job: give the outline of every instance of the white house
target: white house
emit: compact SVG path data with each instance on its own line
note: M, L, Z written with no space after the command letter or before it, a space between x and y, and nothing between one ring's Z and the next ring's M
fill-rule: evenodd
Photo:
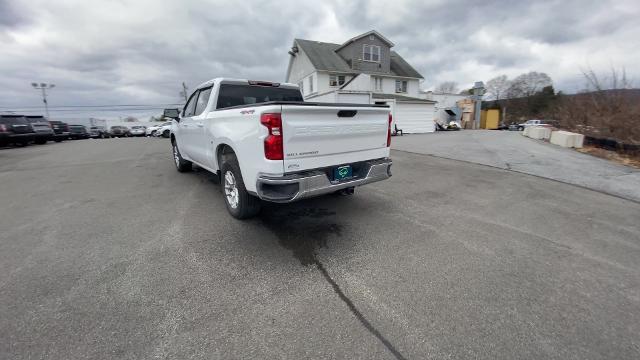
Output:
M422 133L435 131L434 120L434 101L420 97L420 81L425 79L398 54L390 49L395 45L376 31L370 31L347 40L344 44L338 44L299 39L295 39L289 52L290 58L286 79L290 83L298 83L306 101L351 103L384 104L390 105L395 125L406 133Z

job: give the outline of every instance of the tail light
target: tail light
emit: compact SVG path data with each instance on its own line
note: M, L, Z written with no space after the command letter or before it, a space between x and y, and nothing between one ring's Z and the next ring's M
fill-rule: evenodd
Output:
M267 127L269 133L264 142L264 149L265 157L270 160L284 160L283 145L282 122L280 113L263 113L260 118L261 124Z
M7 130L7 128L5 124L0 124L0 132L6 132Z
M392 115L393 114L389 113L388 121L388 125L387 142L387 147L390 147L391 143L391 129L392 119Z

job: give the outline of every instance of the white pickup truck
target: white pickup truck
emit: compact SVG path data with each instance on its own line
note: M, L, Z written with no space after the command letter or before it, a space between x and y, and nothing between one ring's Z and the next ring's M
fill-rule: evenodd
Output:
M201 84L190 97L180 115L179 109L165 109L165 116L173 119L170 136L175 164L179 172L190 171L193 163L218 175L224 187L224 197L228 211L235 217L241 219L256 215L260 209L260 200L276 202L290 202L309 197L340 191L351 195L356 186L387 179L391 176L390 141L391 116L387 105L337 104L304 102L297 85L221 78L217 78Z

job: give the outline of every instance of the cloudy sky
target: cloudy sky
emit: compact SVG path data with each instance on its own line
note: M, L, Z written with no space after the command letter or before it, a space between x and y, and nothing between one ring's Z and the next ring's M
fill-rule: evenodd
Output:
M157 106L179 102L180 85L183 80L191 87L211 78L220 76L283 81L288 61L287 52L295 37L338 43L374 28L396 44L394 49L426 77L422 87L426 90L443 81L457 81L461 87L502 74L512 77L528 71L546 72L551 76L557 89L573 92L583 87L580 71L588 67L603 73L612 67L625 68L637 87L640 77L640 3L636 0L476 1L434 0L398 1L189 1L126 0L100 1L0 0L0 110L21 110L42 105L40 94L29 86L33 81L57 84L50 94L49 106L124 105L151 104ZM52 117L123 116L136 110L103 111L93 108L80 111L67 108L52 111Z

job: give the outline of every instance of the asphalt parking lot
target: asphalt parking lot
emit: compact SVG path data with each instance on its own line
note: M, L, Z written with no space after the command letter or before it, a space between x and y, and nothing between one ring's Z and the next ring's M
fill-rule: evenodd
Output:
M167 139L91 140L0 150L0 359L80 359L84 358L153 359L227 358L494 359L638 359L640 353L640 204L579 187L501 169L394 150L394 178L359 189L353 197L328 196L288 205L267 205L259 218L241 222L228 216L215 177L201 170L182 175L174 170Z

